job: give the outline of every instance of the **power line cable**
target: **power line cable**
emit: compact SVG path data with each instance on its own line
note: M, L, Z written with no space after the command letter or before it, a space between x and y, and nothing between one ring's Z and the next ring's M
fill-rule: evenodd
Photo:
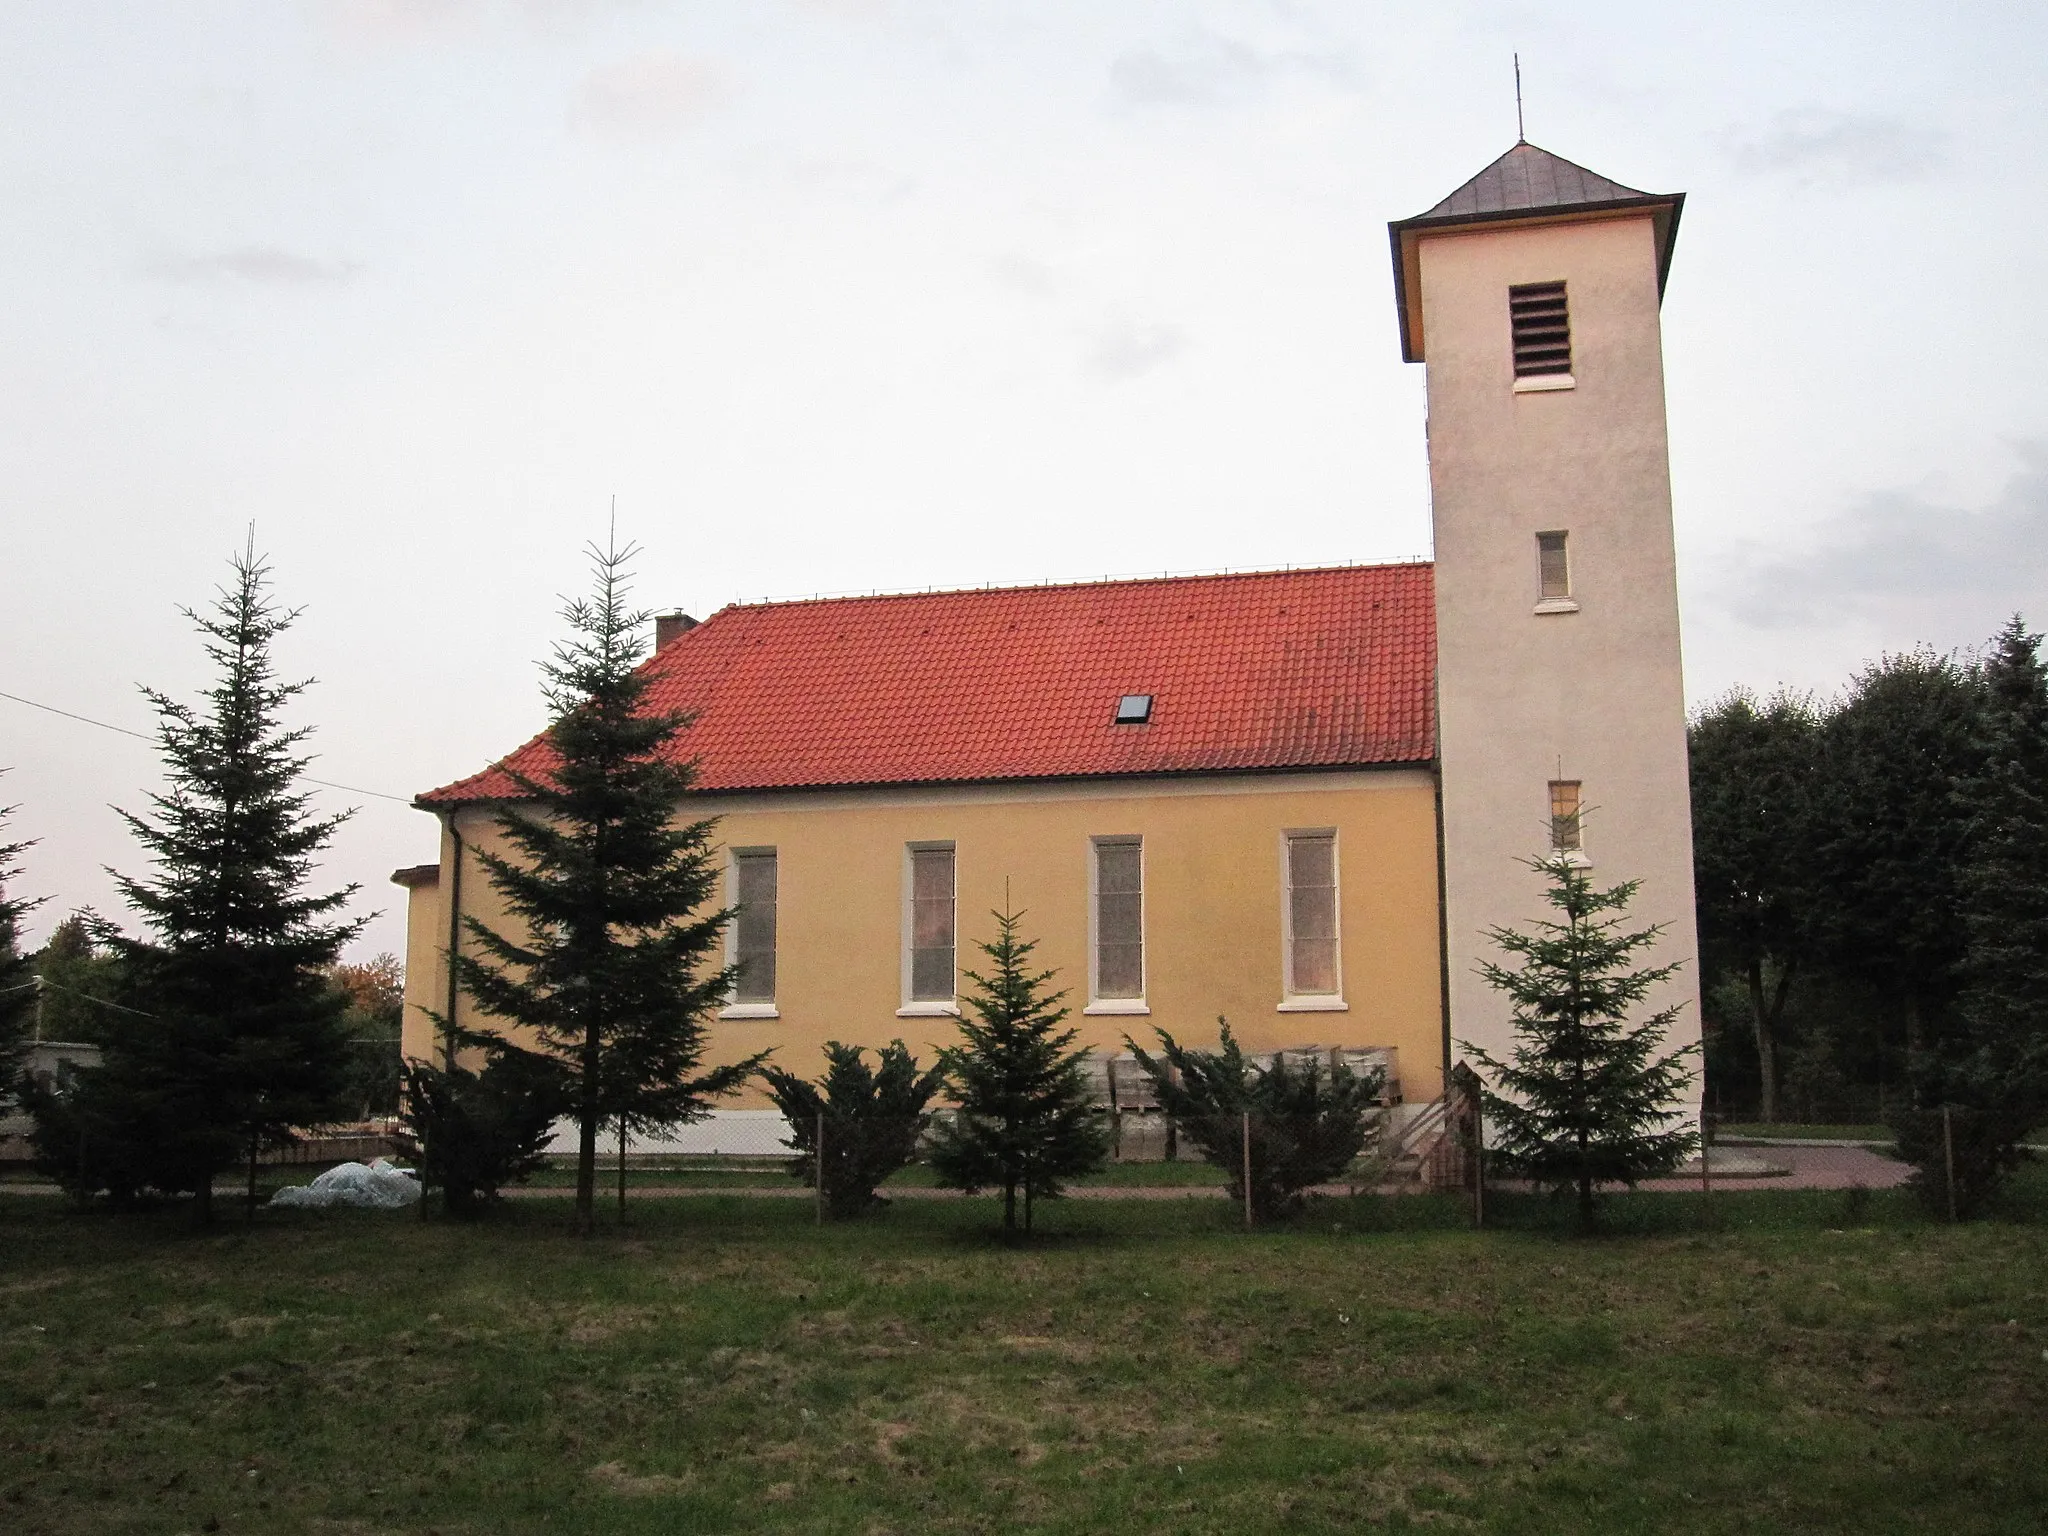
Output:
M0 990L0 994L29 990L46 991L56 991L100 1006L146 1018L156 1018L160 1015L119 1004L98 996L59 984L39 976L30 982Z
M154 743L155 737L0 690L0 698L143 741ZM328 788L411 805L411 798L325 780L303 775L306 782Z

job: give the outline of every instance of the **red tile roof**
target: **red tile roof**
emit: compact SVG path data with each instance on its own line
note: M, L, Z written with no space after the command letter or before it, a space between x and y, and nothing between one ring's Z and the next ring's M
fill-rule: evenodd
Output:
M1404 564L728 606L666 646L646 663L655 707L696 712L678 747L697 759L699 792L1427 763L1434 755L1433 667L1435 647L1431 565ZM498 766L419 797L422 804L441 805L516 795L516 787ZM1111 720L1121 694L1154 695L1150 724L1117 726ZM539 737L505 760L530 775L545 772L549 751Z

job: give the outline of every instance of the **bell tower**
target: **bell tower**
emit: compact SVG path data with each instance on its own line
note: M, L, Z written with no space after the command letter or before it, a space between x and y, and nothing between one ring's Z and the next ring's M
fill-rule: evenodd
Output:
M1558 846L1585 861L1599 886L1640 880L1631 922L1667 926L1648 963L1684 966L1643 1012L1685 1001L1668 1048L1700 1037L1687 756L1659 312L1684 194L1646 195L1522 141L1428 212L1389 225L1404 360L1425 363L1434 538L1439 752L1450 1035L1501 1055L1512 1037L1506 1000L1475 973L1480 959L1495 957L1485 932L1550 915L1539 878L1520 862Z

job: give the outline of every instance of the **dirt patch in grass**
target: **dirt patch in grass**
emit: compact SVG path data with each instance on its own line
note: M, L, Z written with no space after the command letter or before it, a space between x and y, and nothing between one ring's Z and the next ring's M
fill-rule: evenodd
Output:
M623 1497L638 1498L673 1496L689 1486L691 1479L664 1474L634 1475L621 1462L606 1462L592 1468L589 1475L592 1481L606 1492Z

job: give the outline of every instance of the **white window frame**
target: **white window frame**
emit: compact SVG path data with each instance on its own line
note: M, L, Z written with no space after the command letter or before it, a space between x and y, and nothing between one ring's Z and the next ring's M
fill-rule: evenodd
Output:
M781 936L780 909L780 865L779 848L773 845L750 845L727 849L726 876L727 905L736 908L739 904L738 864L742 856L774 856L776 863L777 897L777 987L779 995ZM735 989L729 990L727 1003L717 1015L722 1019L780 1019L779 999L744 1002L738 1000ZM724 941L725 964L730 967L738 963L738 920L737 915L726 927Z
M1337 827L1285 827L1280 833L1278 845L1281 945L1282 1000L1277 1006L1277 1012L1348 1012L1344 992L1341 842ZM1331 842L1333 967L1337 989L1329 993L1297 993L1293 978L1293 918L1291 850L1294 838L1327 837Z
M1147 933L1148 904L1146 897L1148 881L1144 838L1138 834L1109 834L1090 837L1088 856L1088 949L1089 1003L1082 1011L1085 1016L1146 1016L1151 1012L1147 998L1151 976L1149 939ZM1140 994L1136 997L1102 998L1099 988L1100 930L1100 850L1105 846L1136 846L1139 858L1139 910Z
M959 855L956 842L947 839L909 841L904 844L901 866L900 953L900 1005L896 1017L960 1017L958 993L960 939L958 917ZM954 996L947 1000L913 998L914 969L913 950L915 911L915 853L945 851L953 856L954 891L953 904Z
M1537 532L1537 599L1533 611L1537 615L1574 613L1580 611L1580 604L1575 597L1569 529L1546 529ZM1559 539L1559 551L1564 563L1564 592L1556 595L1545 594L1543 583L1543 541L1547 538Z

